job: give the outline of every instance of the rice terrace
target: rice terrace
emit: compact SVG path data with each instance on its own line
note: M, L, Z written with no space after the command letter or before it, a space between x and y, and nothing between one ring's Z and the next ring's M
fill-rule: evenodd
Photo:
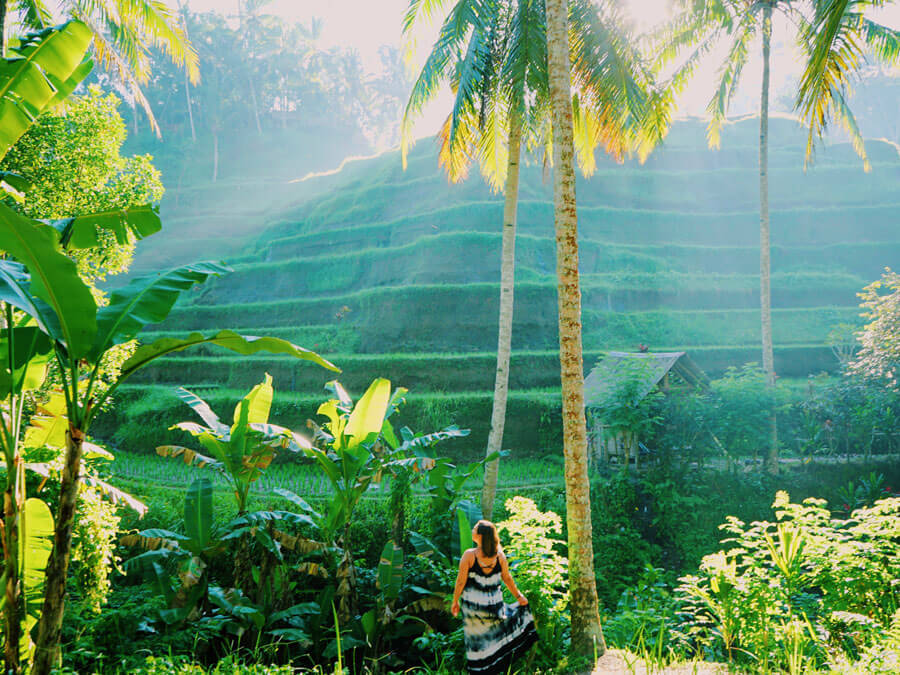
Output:
M3 402L2 632L4 673L289 675L655 673L898 673L900 665L900 2L882 0L337 0L325 4L282 0L0 0L0 386Z

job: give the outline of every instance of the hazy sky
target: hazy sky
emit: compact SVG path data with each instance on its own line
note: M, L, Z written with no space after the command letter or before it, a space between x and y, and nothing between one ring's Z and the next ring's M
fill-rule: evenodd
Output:
M263 11L306 23L314 16L324 21L321 43L324 48L336 46L357 49L367 70L377 71L380 65L377 50L382 45L402 46L401 20L410 0L273 0ZM773 43L782 47L773 50L773 98L778 96L779 88L786 88L799 69L799 58L788 37L786 27L776 22ZM692 84L679 100L679 114L701 115L710 97L715 70L715 60L707 60L707 66L698 72ZM665 19L671 0L622 0L639 27L651 26ZM744 83L733 105L733 111L739 113L754 108L761 79L761 66L758 59L750 62L743 77ZM416 135L430 135L436 132L448 106L449 91L444 100L436 103L424 116L416 131ZM238 0L187 0L195 11L215 10L221 13L237 16ZM437 30L436 25L419 30L413 68L420 67ZM900 1L880 11L876 18L900 30Z

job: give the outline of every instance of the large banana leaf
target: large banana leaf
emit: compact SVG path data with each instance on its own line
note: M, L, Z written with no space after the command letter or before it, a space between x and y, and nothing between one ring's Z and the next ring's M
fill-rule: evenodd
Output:
M234 423L238 424L241 411L241 406L246 402L247 412L246 424L257 424L266 425L268 421L271 405L274 395L271 376L266 372L264 381L253 388L236 407L234 413Z
M193 481L188 488L185 499L184 513L186 533L190 540L186 545L196 556L207 547L212 535L213 517L213 487L211 481L206 478L200 478Z
M75 90L80 83L92 72L94 64L93 60L89 57L85 57L82 61L69 76L64 80L57 80L55 76L47 76L53 83L56 89L55 95L47 105L45 109L52 109L64 103Z
M88 357L92 363L97 363L111 346L134 339L146 325L159 322L166 318L177 300L184 291L212 276L218 276L229 271L227 267L214 263L204 262L184 266L160 275L154 275L136 279L122 288L112 292L108 305L97 311L97 328L96 339Z
M184 402L195 411L206 424L218 434L224 435L229 432L229 427L222 423L218 417L207 403L194 393L180 386L176 391L176 395Z
M356 404L348 420L343 434L349 437L349 446L355 447L372 435L381 432L391 395L391 385L389 380L382 378L377 378L370 386L364 395Z
M23 38L17 41L10 41L8 58L0 59L0 159L4 156L12 146L28 129L39 114L53 104L59 89L64 89L77 69L82 76L87 74L81 65L92 38L91 30L82 22L74 20Z
M134 207L93 213L49 222L51 226L59 232L60 244L67 249L83 249L96 247L101 245L98 229L109 231L113 233L118 243L123 245L129 243L130 235L139 240L156 233L162 229L158 208L151 205L144 205Z
M25 607L24 627L20 649L23 657L27 657L32 649L30 634L32 629L39 619L44 597L44 573L52 548L54 532L54 523L52 514L46 503L36 498L28 498L25 502L24 509L19 521L19 571Z
M47 336L36 326L23 325L4 330L0 336L0 400L6 399L10 394L35 389L41 385L45 378L49 361L52 357L52 346ZM12 343L12 359L10 359L10 338Z
M160 357L198 345L205 344L217 345L243 355L251 355L261 351L277 354L286 354L299 359L311 361L330 370L339 372L338 368L317 354L279 338L267 337L244 336L229 330L223 330L208 337L200 333L193 333L186 338L161 338L148 345L141 345L133 355L123 366L119 382L122 381L135 372Z
M40 448L44 447L65 448L66 444L66 431L68 427L68 421L66 417L66 402L64 393L59 389L54 389L50 394L49 400L45 403L38 406L25 433L24 446L28 448Z
M403 579L403 549L391 539L385 545L378 566L377 584L386 600L393 600L398 599Z
M50 226L20 215L4 204L0 203L0 250L15 258L28 271L27 276L21 267L10 261L4 261L0 270L0 300L6 301L35 318L42 329L66 347L70 358L80 359L88 353L97 333L96 304L89 288L79 277L75 263L60 251L57 232Z

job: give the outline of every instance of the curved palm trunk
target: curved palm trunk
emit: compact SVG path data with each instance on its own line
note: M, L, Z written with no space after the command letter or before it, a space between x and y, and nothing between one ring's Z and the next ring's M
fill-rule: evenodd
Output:
M769 186L768 181L768 140L770 69L770 53L772 26L772 8L768 4L763 11L763 73L760 112L760 135L759 158L760 192L760 280L762 359L767 385L774 394L775 376L772 331L770 278L771 267L770 256ZM770 445L767 460L767 468L770 473L778 473L778 442L776 417L774 404L769 416L770 434Z
M66 449L55 528L53 548L46 568L45 595L38 630L32 675L48 675L56 667L59 657L58 653L65 605L67 573L71 549L72 532L79 489L80 466L83 452L84 431L71 425L66 437Z
M581 299L579 277L572 112L566 0L545 0L547 25L548 63L553 139L555 224L556 232L560 351L569 565L570 606L573 654L590 659L606 650L600 625L593 560L589 484L587 470L587 445L581 329Z
M508 162L505 187L505 201L503 221L498 350L491 426L486 453L487 457L501 450L506 416L513 316L515 263L515 243L522 127L522 117L518 104L513 104L510 116L510 130L508 148ZM500 459L494 459L486 465L481 503L484 518L491 520L496 494Z

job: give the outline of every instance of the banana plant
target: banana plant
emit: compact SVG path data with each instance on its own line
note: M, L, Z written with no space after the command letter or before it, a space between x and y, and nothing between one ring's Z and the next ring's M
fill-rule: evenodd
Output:
M331 484L334 494L326 514L322 529L332 537L339 535L343 556L337 570L336 600L339 619L344 623L357 614L357 595L350 537L350 527L357 505L367 491L380 484L384 477L427 473L438 464L427 449L438 441L467 435L468 431L452 427L424 436L417 436L404 427L399 438L389 419L405 401L406 388L398 388L392 392L390 380L379 378L374 381L355 405L346 391L336 380L325 386L335 397L322 404L317 411L328 419L316 432L314 439L321 447L305 448L304 452L315 461Z
M287 449L295 452L312 447L308 440L286 428L268 423L274 392L271 376L267 373L263 381L254 387L235 407L231 426L223 423L207 403L198 396L182 387L177 390L177 395L198 414L206 426L192 422L181 422L169 428L185 431L195 438L207 454L202 454L190 448L176 445L159 446L156 450L160 456L180 459L189 466L203 467L216 472L229 483L236 502L237 512L233 537L237 539L237 551L235 555L236 587L248 593L253 581L250 544L251 534L269 551L277 552L277 548L265 526L261 528L247 512L247 501L252 484L259 479L275 457L276 449Z
M194 334L185 339L167 339L139 348L123 369L119 381L103 393L96 392L100 365L110 348L136 338L145 325L163 320L183 291L228 269L210 262L188 266L135 281L111 295L108 307L98 308L89 287L79 278L74 262L65 255L65 249L95 245L97 228L112 230L118 240L140 238L160 229L157 211L149 206L46 223L28 218L0 202L0 303L4 317L5 371L0 377L6 421L0 434L7 467L7 496L4 507L6 593L4 662L6 672L20 673L18 571L15 540L25 493L18 489L24 471L19 450L22 414L22 392L50 359L57 364L66 405L66 448L52 551L47 567L45 588L32 673L47 675L55 665L63 615L66 579L85 434L103 402L132 374L161 356L199 344L216 344L245 355L265 351L287 354L334 370L338 369L314 353L279 339L248 337L224 330L212 335ZM76 20L9 42L8 58L0 58L0 159L28 129L40 113L64 101L91 69L91 61L85 57L92 35L85 24ZM15 178L4 175L3 183L18 191Z
M378 591L375 607L361 615L360 623L373 654L380 655L384 654L383 644L389 640L399 638L409 638L432 628L418 615L431 611L444 609L445 603L443 594L432 592L414 585L408 589L416 598L402 607L398 607L404 576L404 555L403 548L393 540L388 540L382 552L377 570L376 585ZM389 653L386 659L379 658L376 664L376 670L383 659L388 666L400 665L400 661L395 658Z
M126 569L140 571L150 580L155 590L165 599L167 608L160 611L160 619L168 625L181 624L184 620L199 617L200 605L207 596L209 588L207 569L212 558L226 549L225 542L215 534L213 519L213 487L209 478L203 477L193 481L187 489L184 506L184 534L162 529L150 529L126 535L119 540L122 545L142 548L147 551L126 561ZM174 567L177 578L173 578L169 572Z
M67 436L53 551L47 569L47 588L39 630L33 671L46 674L52 669L58 649L65 596L65 583L71 549L71 523L74 517L85 436L102 404L135 372L160 357L199 344L218 345L244 355L267 351L313 362L332 370L339 370L317 354L277 338L244 336L225 330L209 335L196 333L182 339L168 337L140 347L123 366L119 379L103 392L97 389L100 367L107 352L115 346L135 339L146 325L164 320L184 290L230 270L217 263L195 263L161 274L137 279L110 294L108 306L98 308L88 286L79 278L74 262L63 253L57 229L16 214L0 203L0 249L15 260L0 260L0 300L31 317L50 342L53 361L57 364L66 403Z
M259 479L275 457L277 449L286 449L295 452L313 447L308 440L286 428L268 423L274 394L271 376L267 373L263 381L238 402L233 412L233 422L230 426L222 422L205 401L185 388L179 388L175 394L196 413L207 426L191 422L183 422L173 425L170 430L176 429L190 433L209 455L202 454L184 446L174 445L158 446L155 451L162 457L179 458L187 465L206 468L218 472L231 486L239 515L246 512L248 495L252 484Z

